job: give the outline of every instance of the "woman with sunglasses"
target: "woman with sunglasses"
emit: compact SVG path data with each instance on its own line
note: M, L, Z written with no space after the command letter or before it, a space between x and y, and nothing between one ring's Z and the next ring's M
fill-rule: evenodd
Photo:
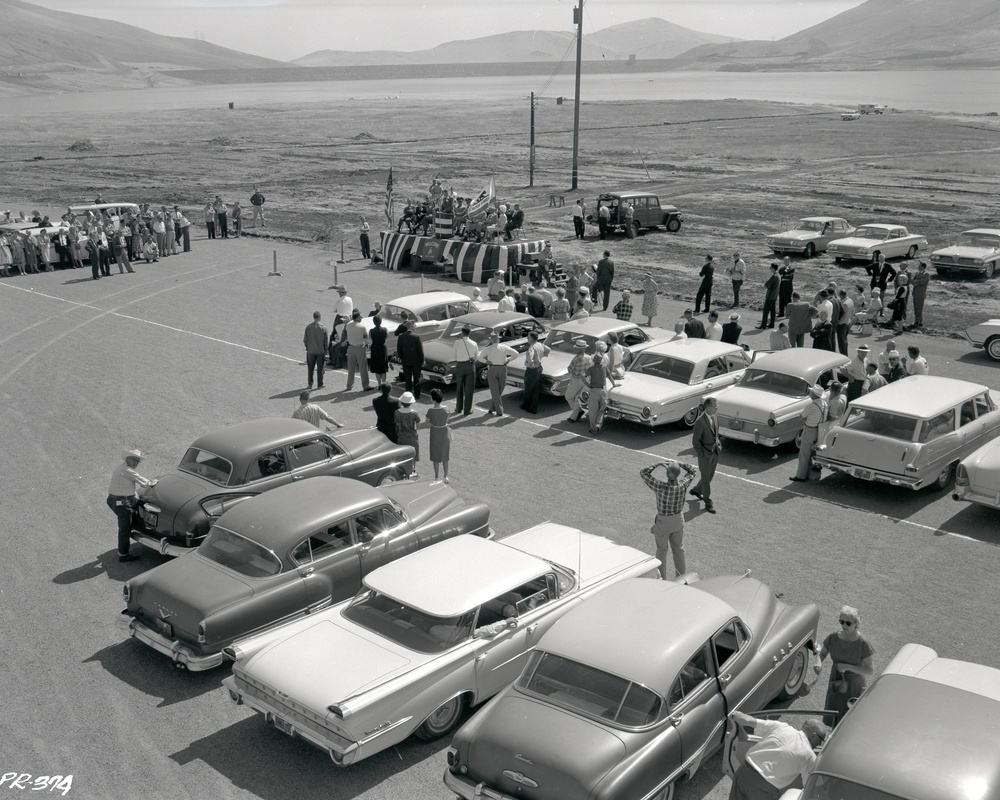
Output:
M851 700L858 698L867 686L867 681L874 675L872 655L875 651L859 631L860 613L857 609L844 605L839 612L840 629L826 638L817 652L822 662L828 654L833 661L824 709L839 712L837 717L829 716L823 721L832 728L847 711Z

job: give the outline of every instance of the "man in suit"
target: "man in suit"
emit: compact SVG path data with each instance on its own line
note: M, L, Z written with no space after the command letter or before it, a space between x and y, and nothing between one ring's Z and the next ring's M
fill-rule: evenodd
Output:
M688 308L684 313L684 332L688 338L706 338L706 333L704 325L701 321L694 316L694 311Z
M705 503L705 511L712 514L717 513L711 498L711 481L714 476L722 447L718 431L717 409L719 405L715 397L705 398L702 412L694 424L692 441L697 456L700 479L698 487L689 493Z
M882 295L885 295L888 283L896 278L897 272L892 266L886 263L884 255L880 253L873 262L866 265L865 270L871 278L870 285L872 289L878 287Z
M730 313L729 322L722 325L722 342L732 344L738 344L742 328L739 324L740 315L736 312Z
M762 321L758 327L760 329L773 328L775 324L776 307L778 301L780 281L780 277L778 273L779 267L778 262L773 262L770 266L770 273L764 284L765 292Z
M412 331L411 323L407 322L406 327L397 337L397 352L402 368L402 376L405 383L405 390L413 393L415 399L420 399L420 371L424 361L424 356L421 339Z
M609 305L611 292L615 269L614 263L610 256L610 251L604 250L602 259L597 263L595 271L596 277L593 286L593 300L595 304L598 300L598 296L602 295L603 302L602 307L602 311L607 311Z

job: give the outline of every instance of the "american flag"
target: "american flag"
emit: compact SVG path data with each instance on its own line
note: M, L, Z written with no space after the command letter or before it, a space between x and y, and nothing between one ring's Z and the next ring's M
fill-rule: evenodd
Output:
M390 228L392 227L394 214L393 205L393 181L392 166L390 169L386 185L385 208L385 213Z
M481 192L477 198L470 203L468 210L468 216L471 218L484 215L489 205L496 198L496 190L494 177L491 175L489 183L486 189Z

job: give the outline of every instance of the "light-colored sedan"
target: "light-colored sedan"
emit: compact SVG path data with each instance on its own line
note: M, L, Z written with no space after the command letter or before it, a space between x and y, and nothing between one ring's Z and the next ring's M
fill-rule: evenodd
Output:
M1000 440L994 440L985 444L962 460L957 467L953 499L957 501L963 500L984 505L993 508L1000 508Z
M844 218L818 216L801 218L792 229L784 232L767 236L765 241L775 254L792 253L800 254L808 258L820 252L824 252L831 241L849 236L855 230Z
M868 262L883 254L886 259L895 258L914 258L916 254L927 247L927 238L921 235L910 234L904 226L891 224L873 223L860 226L848 237L831 241L827 248L828 252L833 255L836 262L843 260Z
M995 361L1000 361L1000 319L991 319L985 322L966 328L965 335L975 349L984 349L989 357Z
M939 275L946 275L951 272L973 273L986 278L991 278L1000 264L1000 229L991 229L984 228L968 230L962 233L954 245L934 251L929 258Z
M754 357L740 346L706 339L685 339L656 345L636 355L618 386L608 389L606 418L627 420L651 427L677 422L688 429L693 426L705 394L727 387L738 381ZM587 391L580 398L585 408L589 399Z
M639 577L657 578L659 561L645 553L578 530L549 522L498 541L460 535L369 572L358 595L352 600L262 636L238 642L224 652L235 661L232 676L223 681L232 699L261 713L269 724L328 753L336 765L346 766L403 741L412 734L428 742L457 728L466 707L484 702L515 680L536 642L557 619L586 598L624 579Z
M943 489L950 485L954 470L960 460L1000 434L1000 413L996 398L986 386L962 380L930 375L915 375L897 381L852 401L846 419L832 428L817 449L814 461L817 465L864 480L917 489L928 488Z
M715 395L719 403L718 420L720 436L772 447L789 442L798 442L803 428L802 413L811 402L809 391L814 385L826 390L834 380L845 381L848 358L838 353L811 348L793 348L761 356L747 369L738 382Z
M569 382L569 365L577 351L575 346L578 341L586 342L588 353L594 353L597 341L608 342L608 335L613 332L619 336L619 343L625 348L625 361L626 367L636 354L660 342L665 342L673 336L673 332L654 327L641 327L636 323L600 317L587 317L569 321L553 327L544 344L551 348L551 353L542 360L542 371L541 386L542 393L557 396L564 396ZM525 357L521 355L509 363L507 385L522 389L524 384Z

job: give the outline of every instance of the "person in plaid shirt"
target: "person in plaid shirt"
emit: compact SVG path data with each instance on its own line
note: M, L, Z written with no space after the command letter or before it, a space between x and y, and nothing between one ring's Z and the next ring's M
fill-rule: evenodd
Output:
M696 474L694 467L690 464L671 461L662 461L640 470L640 476L646 484L656 495L657 513L651 530L656 544L656 557L660 562L660 575L666 580L666 562L667 550L671 550L676 576L682 576L686 570L685 552L683 546L683 535L684 525L683 510L687 491ZM653 476L653 472L660 466L664 467L667 477L666 482Z
M622 299L613 307L612 312L618 320L625 321L630 321L633 310L633 306L630 300L630 290L623 290L622 295Z

